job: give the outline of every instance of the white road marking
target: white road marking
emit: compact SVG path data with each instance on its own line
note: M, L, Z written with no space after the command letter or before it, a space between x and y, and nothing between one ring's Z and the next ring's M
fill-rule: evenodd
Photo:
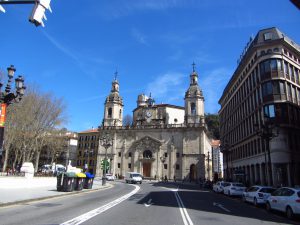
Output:
M187 212L187 211L178 193L178 186L176 190L172 189L173 192L176 198L180 211L184 224L185 225L193 225L193 223L188 213Z
M226 208L221 204L217 203L214 202L213 205L218 207L222 209L227 212L232 212Z
M105 205L95 209L82 215L65 222L59 225L78 225L98 215L115 206L123 201L127 199L139 191L140 187L136 185L134 185L135 187L135 189L129 193L109 203Z
M149 199L147 203L144 203L145 207L148 207L152 205L153 203L152 204L152 199Z

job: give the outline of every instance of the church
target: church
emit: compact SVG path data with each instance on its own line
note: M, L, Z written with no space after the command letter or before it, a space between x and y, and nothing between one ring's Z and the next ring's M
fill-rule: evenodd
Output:
M93 146L95 149L93 156L96 157L95 163L89 159L84 164L98 176L103 176L103 168L100 163L106 158L111 166L107 172L120 176L124 176L126 172L137 172L142 174L144 178L153 179L158 179L165 178L170 179L195 181L201 179L211 179L212 175L211 160L208 155L211 155L211 144L207 134L207 128L204 116L204 96L198 84L198 76L193 63L193 70L189 77L190 83L184 97L184 107L170 104L155 104L153 97L140 94L137 98L137 106L133 111L132 124L123 126L123 99L120 93L120 85L116 77L113 81L111 90L105 101L104 113L102 125L96 130L79 133L79 144L78 148L79 152L87 146L84 140L89 140L86 135L93 135L95 142ZM111 139L109 144L103 144L103 137ZM82 164L80 158L77 164Z

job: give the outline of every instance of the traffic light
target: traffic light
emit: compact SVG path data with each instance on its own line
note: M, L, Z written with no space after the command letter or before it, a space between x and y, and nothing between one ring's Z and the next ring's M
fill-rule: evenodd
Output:
M50 5L51 0L37 0L35 3L34 7L30 16L29 21L36 25L37 26L41 25L44 27L43 19L47 20L45 13L46 9L48 9L51 13L52 11Z
M104 170L108 170L110 165L108 164L110 164L108 160L107 159L103 159L101 162L101 169Z

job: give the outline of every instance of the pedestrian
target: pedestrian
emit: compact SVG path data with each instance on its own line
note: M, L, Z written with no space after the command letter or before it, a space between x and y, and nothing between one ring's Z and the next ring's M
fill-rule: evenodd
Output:
M166 175L165 176L164 181L167 182L168 182L168 179Z
M173 180L174 178L174 182L176 182L176 176L174 174Z

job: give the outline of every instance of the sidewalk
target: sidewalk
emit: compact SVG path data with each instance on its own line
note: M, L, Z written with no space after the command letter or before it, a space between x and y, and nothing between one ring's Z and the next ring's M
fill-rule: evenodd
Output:
M24 177L0 177L0 191L1 195L0 202L0 207L18 203L27 202L34 200L38 200L50 198L57 196L67 195L71 195L83 192L86 192L95 190L108 188L112 186L111 184L107 183L106 186L102 186L102 182L100 178L95 178L92 189L83 189L82 191L64 192L58 192L56 189L57 177L35 177L31 179L27 179Z

